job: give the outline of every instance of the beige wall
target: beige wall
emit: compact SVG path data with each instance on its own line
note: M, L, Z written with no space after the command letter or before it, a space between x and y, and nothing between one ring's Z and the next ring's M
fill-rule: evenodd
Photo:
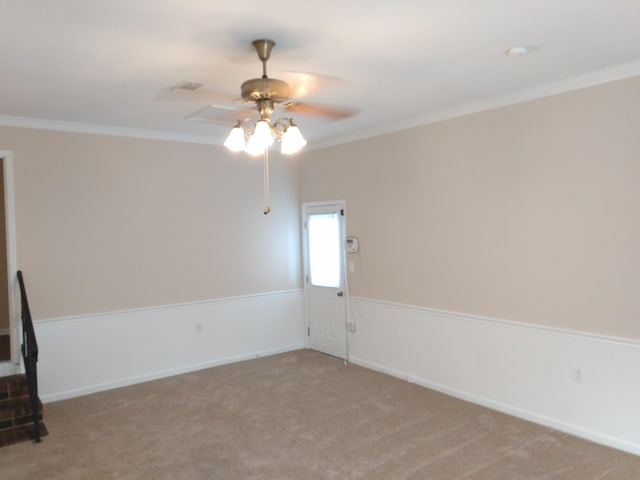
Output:
M302 201L346 198L348 233L360 237L361 253L355 259L357 271L349 277L353 294L370 298L578 330L640 339L640 120L640 77L629 79L348 144L306 153L300 170Z
M263 216L261 162L247 156L229 154L220 147L128 138L4 127L0 129L0 150L12 150L14 165L18 267L24 272L34 319L135 308L299 288L299 216L296 161L274 158L272 178L273 213Z
M349 233L359 237L362 251L355 258L357 272L350 275L352 293L365 297L618 336L640 339L640 215L636 214L640 199L640 141L636 126L640 124L640 78L634 78L336 147L307 152L299 159L274 159L272 181L273 213L262 215L262 174L259 160L229 154L219 147L117 137L0 127L0 150L13 151L18 264L25 274L35 319L193 301L299 287L299 200L347 199Z

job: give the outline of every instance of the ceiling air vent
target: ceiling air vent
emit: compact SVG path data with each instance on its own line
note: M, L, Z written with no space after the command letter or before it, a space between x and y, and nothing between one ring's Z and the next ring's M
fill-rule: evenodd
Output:
M171 90L173 90L194 91L203 86L203 84L201 83L194 82L184 81L171 88Z

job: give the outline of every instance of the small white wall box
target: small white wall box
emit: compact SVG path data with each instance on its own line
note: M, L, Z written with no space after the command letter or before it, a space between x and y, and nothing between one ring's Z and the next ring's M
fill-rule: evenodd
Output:
M359 247L358 238L353 236L349 237L347 237L345 243L346 247L346 252L349 253L356 253L359 251Z

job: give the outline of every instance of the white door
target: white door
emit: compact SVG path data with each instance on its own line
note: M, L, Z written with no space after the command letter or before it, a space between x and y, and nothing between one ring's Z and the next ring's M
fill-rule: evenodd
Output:
M343 201L320 203L303 203L305 286L305 295L307 330L310 348L341 358L346 359L347 355L346 322L346 309L344 255L345 220L344 213L345 206Z

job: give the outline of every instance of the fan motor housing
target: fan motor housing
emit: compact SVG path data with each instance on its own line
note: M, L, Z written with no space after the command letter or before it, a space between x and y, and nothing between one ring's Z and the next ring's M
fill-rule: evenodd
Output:
M258 78L245 81L241 86L241 95L244 100L249 101L255 101L263 99L270 99L276 102L283 102L289 99L290 93L290 88L288 84L281 80L269 78Z

